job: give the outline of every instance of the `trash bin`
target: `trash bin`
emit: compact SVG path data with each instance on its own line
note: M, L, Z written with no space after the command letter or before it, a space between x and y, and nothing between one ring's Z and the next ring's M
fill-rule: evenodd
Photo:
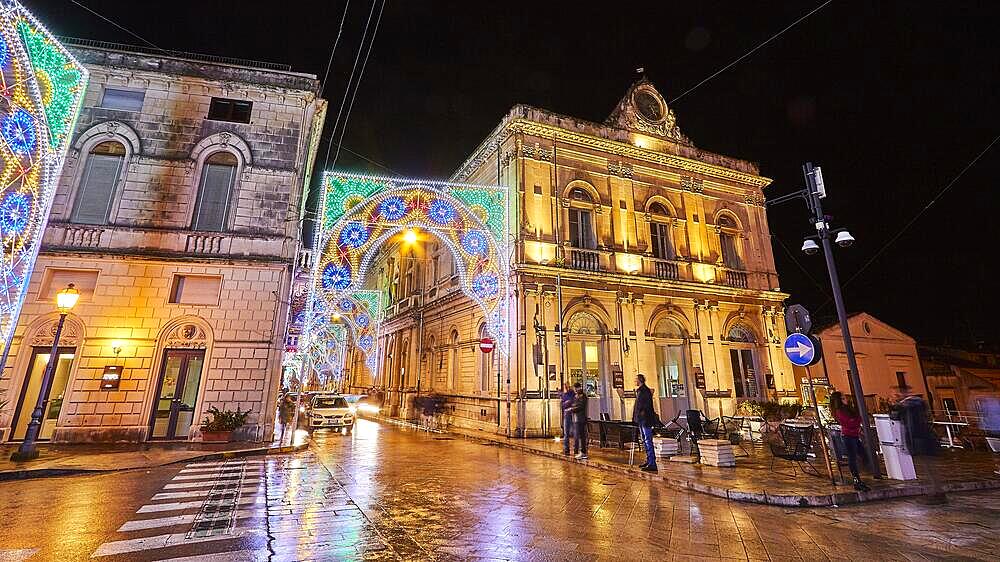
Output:
M899 480L912 480L916 479L912 457L906 448L904 432L906 431L904 425L901 421L891 419L888 414L874 414L877 434L886 467L887 476L892 479Z

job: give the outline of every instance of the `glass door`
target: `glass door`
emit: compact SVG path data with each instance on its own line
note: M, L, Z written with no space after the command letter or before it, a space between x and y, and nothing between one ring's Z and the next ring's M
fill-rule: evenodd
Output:
M11 436L11 440L23 440L39 395L44 374L49 362L51 348L45 347L33 348L32 357L21 393L18 408L12 425L13 429ZM59 348L57 363L48 394L45 398L41 426L38 437L39 440L48 440L52 438L62 406L75 354L74 348Z
M588 418L593 419L598 419L601 412L608 413L610 403L607 386L602 381L602 353L598 341L568 341L567 348L567 354L570 376L570 384L580 383L588 397Z
M734 394L735 398L750 398L755 399L760 396L760 389L756 374L755 364L753 350L749 349L735 349L731 348L730 352L731 364L734 382Z
M686 411L689 407L688 390L686 375L685 359L682 345L660 345L656 347L657 385L661 408L660 416L662 420L666 421L674 418L678 412Z
M151 425L151 439L186 439L189 435L189 431L194 419L204 360L204 350L165 350L156 404Z

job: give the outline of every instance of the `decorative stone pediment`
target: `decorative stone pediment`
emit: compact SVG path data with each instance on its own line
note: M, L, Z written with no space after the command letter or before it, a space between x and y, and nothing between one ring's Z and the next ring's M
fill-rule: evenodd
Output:
M60 336L60 346L71 347L75 347L81 343L85 334L82 326L76 321L68 317L64 324L62 332ZM35 331L35 335L30 340L30 345L34 347L49 347L53 344L58 326L58 318L55 318L41 326Z
M605 122L609 125L666 138L690 145L690 141L680 131L673 111L668 107L662 96L651 82L644 77L633 84Z
M207 342L208 338L203 328L193 323L182 323L171 330L168 334L165 340L165 348L174 348L203 349L207 347Z

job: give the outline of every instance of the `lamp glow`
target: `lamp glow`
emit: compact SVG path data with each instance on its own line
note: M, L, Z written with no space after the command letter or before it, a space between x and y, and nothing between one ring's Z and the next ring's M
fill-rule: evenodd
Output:
M403 240L408 244L414 244L417 240L417 232L413 229L407 229L403 236Z
M68 314L76 305L80 297L80 293L75 287L73 283L70 283L66 288L59 291L56 296L56 305L61 315L62 314Z

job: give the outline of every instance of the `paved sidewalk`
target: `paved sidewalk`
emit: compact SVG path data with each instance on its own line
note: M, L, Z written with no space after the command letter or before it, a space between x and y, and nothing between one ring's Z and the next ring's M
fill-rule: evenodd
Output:
M634 465L629 466L629 450L589 448L589 460L578 460L562 455L562 444L553 439L529 438L511 438L482 431L468 430L451 427L447 432L469 438L489 442L522 451L605 470L666 483L670 486L743 502L796 507L839 505L931 494L932 483L925 476L929 470L936 476L941 491L952 492L1000 489L1000 476L994 473L996 459L992 454L944 449L937 458L916 458L918 479L914 481L879 480L865 479L872 489L866 493L855 492L850 485L839 484L834 488L829 479L802 474L792 475L791 465L783 460L776 464L777 472L770 470L771 456L764 446L748 447L750 455L738 457L736 468L720 468L660 459L658 474L641 472L637 466L644 461L644 454L636 449ZM816 465L822 467L821 459Z
M11 462L8 457L18 448L16 444L0 446L0 481L94 473L155 467L182 462L231 458L254 455L276 454L302 450L308 446L308 441L292 446L275 443L268 444L247 442L217 443L184 442L177 443L107 444L39 444L39 459L26 462Z

